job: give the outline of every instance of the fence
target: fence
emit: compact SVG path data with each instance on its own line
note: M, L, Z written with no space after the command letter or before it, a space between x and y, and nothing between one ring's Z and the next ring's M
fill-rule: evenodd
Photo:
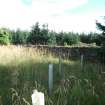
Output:
M56 56L60 56L59 55L63 58L68 59L77 59L81 57L81 55L84 55L84 59L89 60L98 60L96 59L100 57L98 56L99 54L98 55L100 48L101 47L65 47L61 46L63 47L59 46L46 46L36 45L38 46L34 45L31 45L26 47L31 47L39 49L41 51L45 51L45 55L47 53L51 53Z

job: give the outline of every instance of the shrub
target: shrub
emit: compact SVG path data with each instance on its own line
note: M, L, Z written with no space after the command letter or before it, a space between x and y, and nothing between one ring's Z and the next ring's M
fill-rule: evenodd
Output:
M0 44L5 45L6 45L10 43L9 38L9 31L7 29L3 28L1 28L0 31Z

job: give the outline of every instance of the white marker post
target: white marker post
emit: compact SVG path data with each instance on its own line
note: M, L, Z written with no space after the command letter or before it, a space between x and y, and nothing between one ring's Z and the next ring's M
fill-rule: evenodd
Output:
M36 91L38 90L33 90L33 93L31 97L32 99L32 105L45 105L44 98L44 94L41 92Z
M49 81L48 79L49 91L49 95L51 95L53 87L53 64L49 64L49 69L48 73Z

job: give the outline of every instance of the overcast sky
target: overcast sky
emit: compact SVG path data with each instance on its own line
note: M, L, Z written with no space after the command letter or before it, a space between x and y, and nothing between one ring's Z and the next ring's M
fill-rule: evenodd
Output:
M29 30L33 24L34 25L37 21L41 24L46 23L48 23L49 27L50 30L59 31L68 31L81 32L85 32L96 31L96 27L95 22L96 19L99 19L100 16L105 16L105 0L0 0L0 27L7 27L11 29L15 29L19 28L23 30Z

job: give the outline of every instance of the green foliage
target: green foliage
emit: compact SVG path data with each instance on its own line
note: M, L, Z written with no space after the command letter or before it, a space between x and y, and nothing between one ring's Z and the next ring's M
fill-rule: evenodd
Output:
M57 34L56 35L56 39L57 45L63 45L64 44L63 40L64 34L65 33L61 32Z
M105 26L100 23L97 21L96 20L96 25L98 29L104 33L105 33Z
M5 28L1 28L0 31L0 44L5 45L9 44L10 43L9 38L9 30Z
M104 37L103 39L103 35L102 35L95 33L90 32L89 34L84 33L78 34L80 33L68 32L57 32L59 33L52 31L51 32L48 28L48 24L44 24L41 26L37 21L34 26L33 24L32 28L31 26L31 31L25 31L18 29L16 31L12 30L8 30L6 29L7 34L9 33L9 37L8 39L8 35L5 35L1 31L2 37L0 39L0 43L3 44L7 44L7 42L11 42L13 44L28 44L45 45L54 45L65 46L69 46L75 44L77 44L79 42L88 43L86 44L96 43L96 45L100 45L102 44L102 40L105 39ZM102 31L103 29L103 28L100 24L96 23L101 27L102 27ZM103 33L104 35L104 32Z
M91 44L92 43L96 43L96 45L100 45L101 44L100 35L100 34L95 33L91 32L87 34L83 33L80 34L80 41L84 43Z
M67 33L64 33L63 42L64 44L66 41L67 45L71 45L76 44L79 42L79 36L74 33L69 33L71 32Z
M69 45L77 44L80 40L79 35L76 33L71 32L67 33L65 32L61 32L57 34L56 37L56 41L58 45L66 45L64 44Z
M40 37L40 41L41 39L40 44L44 44L45 45L49 43L47 43L50 37L49 34L48 28L48 24L43 24L42 27Z
M47 43L49 45L56 45L56 33L52 31L53 32L50 32L48 33L49 37Z
M29 32L27 31L22 31L19 29L17 29L15 33L15 31L11 31L11 43L16 44L26 44L27 43L27 39L29 35Z
M102 47L105 41L105 26L100 23L96 21L96 25L97 27L102 33L100 36L101 42Z
M39 23L37 22L32 28L31 33L30 31L30 36L28 38L28 42L30 42L32 44L40 44L44 45L49 44L47 45L52 45L56 44L56 40L55 33L53 32L49 32L48 27L48 25L47 24L43 24L42 26L42 30L39 26Z
M32 26L32 31L31 29L30 36L28 38L28 42L32 43L33 44L39 44L40 42L41 36L40 38L41 34L39 25L38 21L36 24Z
M103 32L102 33L100 36L101 44L101 50L99 52L100 58L103 63L105 63L105 26L100 23L96 21L96 25L99 30Z
M62 32L58 33L52 31L50 32L49 33L48 26L47 24L43 24L42 26L42 30L39 26L39 23L37 22L32 28L31 33L30 31L30 36L28 38L28 42L32 43L33 44L43 44L47 45L45 44L52 45L57 45L55 44L60 45L64 45L64 43L67 43L67 45L70 45L78 43L80 40L79 39L79 35L76 33L68 33L64 32L66 33Z

